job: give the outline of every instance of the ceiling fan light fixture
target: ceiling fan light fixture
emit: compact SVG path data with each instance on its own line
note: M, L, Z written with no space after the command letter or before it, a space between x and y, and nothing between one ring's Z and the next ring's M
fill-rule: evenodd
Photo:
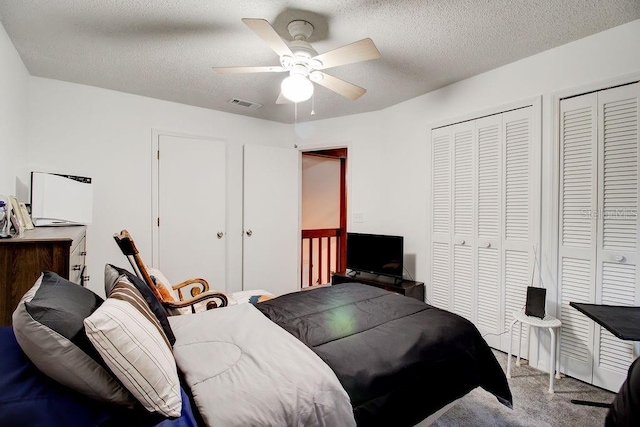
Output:
M306 77L300 74L293 74L283 80L281 84L281 91L284 97L295 103L306 101L313 95L314 89L313 83Z

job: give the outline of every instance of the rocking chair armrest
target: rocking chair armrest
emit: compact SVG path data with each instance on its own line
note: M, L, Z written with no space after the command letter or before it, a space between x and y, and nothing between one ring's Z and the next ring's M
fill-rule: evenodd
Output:
M177 291L181 301L183 299L182 292L182 288L191 285L196 284L201 285L192 287L191 292L191 296L194 297L199 294L210 290L208 282L202 278L193 278L172 286L172 290Z
M166 301L162 303L165 307L170 308L184 308L189 307L193 308L193 305L209 299L220 299L220 304L213 302L214 306L213 308L224 307L228 305L228 299L226 295L222 293L215 291L208 291L199 294L194 297L190 299L177 302Z

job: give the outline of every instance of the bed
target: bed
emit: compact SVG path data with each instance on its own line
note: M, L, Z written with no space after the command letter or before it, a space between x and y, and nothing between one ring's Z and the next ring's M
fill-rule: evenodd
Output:
M410 298L373 287L356 283L345 283L308 292L292 293L260 304L255 307L277 324L311 348L335 373L351 399L356 421L359 426L387 425L411 426L480 385L507 406L511 408L512 398L505 375L492 352L473 324L461 317Z
M50 425L53 419L57 425L85 426L129 425L175 427L202 425L240 426L283 425L310 426L372 426L379 425L412 426L479 385L507 406L511 406L511 395L504 373L486 343L472 324L461 317L418 301L365 285L348 283L289 294L256 304L240 304L199 313L168 317L175 338L173 353L180 377L183 406L179 417L165 420L137 411L97 403L52 381L32 366L15 341L11 328L1 328L0 340L0 425Z
M352 425L351 412L358 426L411 426L480 385L510 408L512 399L506 378L494 355L473 324L459 316L410 298L358 283L347 283L284 295L255 305L242 305L190 316L171 317L170 321L177 339L173 349L176 360L194 397L198 409L207 423L225 425L239 418L248 423L251 417L231 405L237 390L260 397L251 410L267 414L274 405L273 396L295 389L314 403L302 406L322 409L323 417L311 421L299 418L286 425ZM199 360L221 358L215 355L227 348L230 354L235 347L261 362L247 374L240 365L239 354L224 362L224 366L200 366ZM252 388L261 378L260 372L268 369L277 381ZM278 425L275 421L287 411L264 420L263 425ZM282 404L294 407L299 396L294 396ZM348 396L347 401L332 376L333 373ZM287 374L296 379L296 385L288 384ZM260 392L271 386L272 393Z

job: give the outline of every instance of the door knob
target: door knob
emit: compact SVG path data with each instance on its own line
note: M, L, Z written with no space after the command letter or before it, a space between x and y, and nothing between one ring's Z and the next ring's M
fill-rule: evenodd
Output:
M252 237L252 230L248 229L247 231L246 229L246 235L250 237L251 235Z
M491 243L489 242L485 242L485 248L491 248Z
M615 261L620 262L625 262L626 258L625 257L621 255L618 255L614 257Z
M465 245L465 243L466 243L464 239L459 239L457 243L460 245Z
M224 236L224 232L219 231L218 233L217 231L217 238L220 239Z

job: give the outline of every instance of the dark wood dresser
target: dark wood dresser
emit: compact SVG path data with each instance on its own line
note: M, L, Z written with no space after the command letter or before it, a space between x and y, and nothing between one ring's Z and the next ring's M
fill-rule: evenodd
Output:
M25 292L31 288L43 270L50 270L82 286L86 278L84 274L86 250L86 226L74 226L72 227L42 227L29 231L25 231L23 238L0 239L0 326L11 326L11 315Z

